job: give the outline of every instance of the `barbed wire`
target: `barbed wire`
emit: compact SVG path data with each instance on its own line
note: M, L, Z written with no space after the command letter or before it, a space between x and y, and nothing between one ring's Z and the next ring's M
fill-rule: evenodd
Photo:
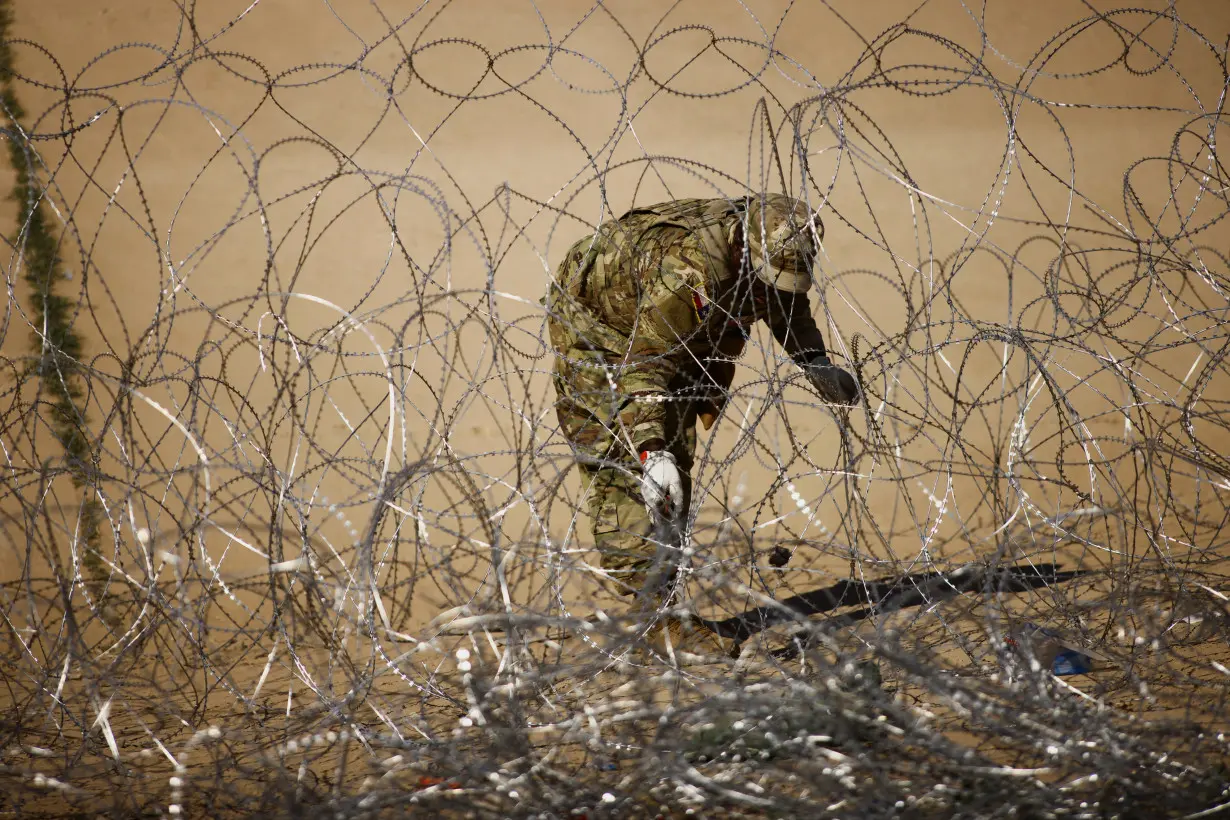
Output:
M1226 735L1230 664L1227 594L1227 184L1219 152L1226 80L1226 20L1192 3L1113 9L1063 2L1025 26L1010 4L938 1L897 9L783 2L670 5L659 11L613 3L314 4L290 10L263 0L230 12L192 2L118 14L113 44L27 37L5 9L0 59L18 222L7 244L8 302L0 329L3 549L0 758L5 810L18 817L270 815L532 817L1200 817L1230 806ZM848 411L822 403L764 331L753 332L717 427L701 440L692 472L692 513L670 566L679 594L647 617L608 591L572 449L558 428L544 293L568 246L632 207L679 197L732 197L785 190L818 210L827 229L814 291L832 357L857 375L864 397ZM653 627L676 617L705 641L661 644Z

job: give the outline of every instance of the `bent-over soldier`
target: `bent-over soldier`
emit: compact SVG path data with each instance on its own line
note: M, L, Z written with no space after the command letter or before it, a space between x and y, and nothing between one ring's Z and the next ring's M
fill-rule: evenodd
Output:
M792 197L776 194L733 199L686 199L635 209L570 246L546 297L550 339L556 354L554 374L559 424L578 458L601 564L621 593L642 592L661 545L652 537L658 523L684 520L689 502L698 417L708 430L722 410L752 323L762 321L827 402L854 405L860 392L852 376L830 362L807 295L823 227L817 215Z

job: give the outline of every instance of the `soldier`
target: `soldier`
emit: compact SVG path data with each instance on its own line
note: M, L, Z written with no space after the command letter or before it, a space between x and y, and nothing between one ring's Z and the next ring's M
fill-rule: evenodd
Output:
M708 430L722 409L751 325L761 319L826 402L850 405L858 401L859 391L853 376L829 362L823 338L811 314L807 292L823 227L818 217L793 197L774 194L736 199L686 199L633 210L570 247L545 298L549 332L556 355L554 375L559 423L578 458L601 564L621 594L640 594L649 606L668 600L661 572L650 573L665 544L653 535L686 519L698 417Z

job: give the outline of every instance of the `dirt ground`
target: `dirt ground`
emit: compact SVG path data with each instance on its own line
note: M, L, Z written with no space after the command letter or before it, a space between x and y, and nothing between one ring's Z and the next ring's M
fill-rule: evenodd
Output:
M1230 397L1223 359L1228 242L1218 112L1226 78L1218 53L1230 31L1230 5L1178 0L1179 27L1130 11L1091 21L1088 5L1069 1L962 3L955 0L604 2L471 0L438 4L221 0L182 7L170 0L15 0L20 97L68 240L63 272L98 385L88 411L103 436L111 594L163 584L193 653L223 665L186 674L163 646L153 680L189 679L240 711L342 697L355 675L327 651L287 660L291 646L351 647L390 694L434 686L430 664L402 662L406 641L451 607L584 616L612 602L598 594L587 522L576 515L580 489L555 426L540 298L563 251L596 223L640 203L766 189L806 192L827 225L817 314L836 358L859 363L869 402L843 418L814 405L802 386L775 387L793 372L761 332L741 364L730 409L701 444L696 601L718 617L833 580L923 570L991 556L1100 570L1108 579L1225 577L1225 403ZM76 492L64 481L7 493L2 582L44 578L54 560L71 566ZM138 658L146 610L118 605L86 640ZM28 295L12 275L0 352L13 359L28 349ZM11 428L4 457L29 468L48 437ZM1086 626L1114 631L1128 605L1111 588ZM53 629L56 605L13 605L29 633ZM1036 619L1077 603L1059 591L1021 604ZM53 510L31 553L19 510ZM942 610L911 624L925 641L943 641ZM31 643L28 663L52 664L55 642ZM775 544L791 547L789 566L770 568L763 556ZM1096 523L1069 528L1062 516L1101 508ZM378 638L352 628L364 612L384 627ZM13 405L33 406L33 384L25 384Z

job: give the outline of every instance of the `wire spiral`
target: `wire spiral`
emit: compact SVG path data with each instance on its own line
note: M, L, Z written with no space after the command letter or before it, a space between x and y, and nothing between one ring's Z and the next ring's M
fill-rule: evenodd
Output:
M1229 391L1227 173L1220 160L1229 20L1193 2L1106 9L1056 0L1027 25L1010 4L676 3L654 11L624 3L318 3L294 8L263 0L246 5L116 3L95 23L35 24L32 8L3 14L3 122L16 180L0 344L2 693L0 804L16 817L276 815L518 817L1196 817L1227 806ZM865 399L848 412L820 403L765 331L753 334L722 417L698 450L677 613L724 640L720 654L658 644L603 588L571 449L557 428L542 293L569 244L637 203L771 190L805 198L825 219L817 315L836 360L857 374ZM112 44L80 51L58 34L94 26Z

